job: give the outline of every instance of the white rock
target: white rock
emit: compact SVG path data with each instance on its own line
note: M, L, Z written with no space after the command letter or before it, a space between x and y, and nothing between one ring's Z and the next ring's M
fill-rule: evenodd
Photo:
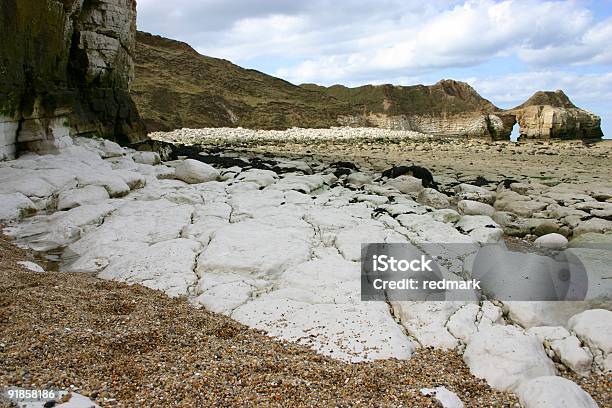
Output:
M585 311L574 316L568 322L569 327L590 349L595 358L595 363L604 371L612 370L612 359L609 357L612 352L612 311L601 309L594 309Z
M95 169L90 169L87 171L81 172L76 175L79 184L83 186L90 185L96 185L104 187L107 191L110 197L121 197L127 195L130 191L130 187L124 180L119 170L115 171L111 170L107 171L102 171Z
M421 346L426 347L433 347L445 349L453 349L459 345L459 341L449 332L445 326L450 317L466 303L464 302L436 301L417 302L415 301L393 301L391 304L394 310L394 315L398 317L403 325L411 335L417 339Z
M198 277L194 271L196 254L201 247L199 243L186 239L180 238L154 244L145 250L127 255L112 263L97 276L104 279L121 281L131 283L139 283L150 288L161 290L170 296L188 295L189 288L196 284Z
M467 233L468 233L478 228L489 228L493 229L495 228L499 228L499 226L491 217L484 215L464 215L456 224L457 228Z
M564 364L573 371L583 376L588 376L591 371L591 367L593 360L593 356L589 349L582 347L579 339L575 336L569 336L565 338L552 341L550 345L551 349L558 355L562 363Z
M429 206L438 209L449 207L450 203L448 197L444 194L434 189L430 188L422 189L417 198L417 202L421 204Z
M527 329L527 333L535 335L542 343L563 339L570 336L570 334L568 330L561 326L538 326Z
M396 218L403 226L417 234L422 242L441 243L471 243L473 242L471 238L462 234L450 225L445 223L436 221L429 215L404 214Z
M503 235L503 229L499 228L478 227L470 232L469 235L475 242L483 244L489 244L496 243L500 241Z
M231 273L216 274L214 273L205 273L198 283L195 296L191 301L196 304L202 305L211 311L224 314L229 316L234 310L248 301L252 297L254 293L261 290L270 285L266 280L252 278L247 276Z
M591 396L575 383L562 377L552 376L542 376L525 382L515 389L521 403L526 408L598 408L598 406Z
M353 172L347 176L346 182L354 186L358 187L362 186L366 184L372 184L372 177L364 173L357 172Z
M27 197L21 193L11 193L7 194L0 194L0 220L10 220L22 218L34 214L37 210L36 205Z
M307 290L302 296L299 290L285 288L262 296L241 306L232 313L232 317L242 323L265 331L272 336L310 346L322 354L347 361L355 362L389 358L408 359L415 350L415 346L396 323L388 312L388 306L383 302L367 302L332 304L311 303L313 294Z
M460 214L465 215L481 215L492 216L495 211L494 207L488 204L476 201L468 200L462 200L458 202L457 207Z
M454 210L450 209L439 209L434 211L430 214L433 220L446 223L454 223L460 220L461 217L459 213Z
M496 196L496 193L481 187L463 183L455 187L455 191L458 197L464 200L476 201L488 204L492 204L495 200Z
M106 217L116 209L112 206L107 204L100 204L96 205L85 205L63 212L57 212L48 216L37 217L28 224L18 227L11 234L22 240L31 248L38 251L47 251L65 246L77 240L84 231L84 227L101 223Z
M175 169L175 177L178 179L191 184L203 183L215 180L219 178L219 172L211 166L205 163L192 159L186 159L179 164Z
M495 325L486 326L476 335L471 336L464 353L463 358L470 369L471 373L477 377L485 379L490 386L501 391L513 391L524 381L543 376L555 375L555 369L553 363L548 357L542 345L535 336L527 335L520 329L514 326L504 326Z
M58 198L58 204L57 206L58 210L64 210L87 204L98 204L110 198L106 189L102 186L90 185L79 189L74 189L60 192Z
M236 180L243 182L251 182L255 183L261 187L265 187L274 183L277 181L278 177L277 173L269 170L255 169L251 169L246 171L245 171L236 176Z
M370 224L363 224L356 227L348 229L344 229L336 235L335 245L347 261L357 261L361 260L361 245L365 243L404 243L408 242L405 237L391 230L386 229L382 225Z
M198 260L198 271L201 276L207 273L235 273L255 277L262 277L279 275L291 266L304 262L310 258L310 248L312 236L312 229L299 226L270 226L254 220L248 220L223 227L215 232L209 245L202 253Z
M18 264L33 272L45 272L44 268L38 264L33 262L27 261L19 261Z
M421 192L424 188L422 184L422 180L408 175L403 175L386 181L385 186L390 186L405 194L413 193L417 193Z
M443 408L463 408L464 404L456 394L443 386L441 386L434 388L424 388L420 390L421 394L427 396L434 396L438 403Z
M286 191L293 190L308 194L323 187L327 181L325 177L316 174L314 175L286 174L285 176L270 187L277 190Z
M104 139L99 142L99 148L102 152L102 157L105 158L115 157L124 155L125 151L121 146L116 143L109 140Z
M56 190L54 186L44 180L43 178L33 174L25 174L25 175L4 179L0 183L0 194L4 195L9 194L20 193L30 198L36 197L41 198L51 196Z
M567 326L569 318L576 314L584 310L589 306L583 302L570 301L564 302L530 301L508 301L504 303L504 308L510 318L515 322L526 328L542 326Z
M543 235L537 238L534 242L535 245L542 248L553 249L563 249L567 247L568 241L566 237L560 234L556 233L551 233L549 234Z
M161 163L161 159L158 153L154 152L146 151L138 151L132 155L134 162L142 164L156 165Z

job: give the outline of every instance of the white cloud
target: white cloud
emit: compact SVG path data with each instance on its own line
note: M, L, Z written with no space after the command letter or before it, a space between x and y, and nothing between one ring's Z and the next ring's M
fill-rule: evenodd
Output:
M483 0L479 1L469 1L424 19L413 25L399 24L387 25L384 35L377 35L367 48L348 46L342 54L314 56L294 66L279 68L276 73L296 82L311 81L341 81L356 75L366 75L375 72L398 72L402 70L413 75L446 68L474 66L499 56L516 55L530 65L541 66L569 63L609 63L611 52L607 44L612 43L612 18L595 25L592 14L576 2L540 2L529 0L510 0L499 2Z

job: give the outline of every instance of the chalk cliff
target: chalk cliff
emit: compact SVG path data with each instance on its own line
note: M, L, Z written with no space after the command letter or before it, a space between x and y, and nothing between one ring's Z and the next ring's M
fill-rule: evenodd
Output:
M69 135L97 135L127 144L146 140L145 129L129 93L129 87L133 77L133 57L136 16L136 0L3 0L0 5L0 159L13 157L21 150L48 152L57 149Z

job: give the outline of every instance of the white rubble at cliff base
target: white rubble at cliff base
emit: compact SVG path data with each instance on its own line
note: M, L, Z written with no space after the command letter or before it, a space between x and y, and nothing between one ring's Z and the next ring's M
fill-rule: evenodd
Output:
M388 358L409 359L417 347L433 346L439 348L465 350L464 358L472 372L499 390L515 390L528 381L556 374L547 352L554 353L573 370L586 374L584 355L592 353L596 370L609 368L610 348L607 323L611 317L594 311L572 317L585 309L569 310L551 320L574 332L555 341L526 331L503 315L503 310L536 327L548 312L545 308L538 319L531 315L536 309L522 310L509 304L470 301L450 302L391 302L367 302L360 299L361 242L461 243L476 247L482 242L498 239L499 225L489 215L496 193L462 183L456 190L463 199L478 201L462 209L463 215L445 207L445 198L423 188L420 180L407 176L390 183L376 181L379 176L365 169L337 179L330 169L320 170L307 163L291 162L287 172L245 168L217 169L193 159L159 165L157 156L121 148L107 141L77 139L57 155L39 156L29 154L19 159L0 163L0 194L8 199L0 202L0 219L9 220L7 232L35 250L61 252L61 270L94 273L103 278L142 284L174 296L186 296L193 305L229 315L240 322L264 330L272 336L308 345L321 353L350 362ZM438 256L455 262L458 254L440 246ZM525 390L523 397L530 401L532 393Z

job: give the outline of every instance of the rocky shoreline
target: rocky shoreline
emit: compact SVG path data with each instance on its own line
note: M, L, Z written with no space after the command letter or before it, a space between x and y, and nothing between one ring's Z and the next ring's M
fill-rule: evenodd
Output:
M106 280L140 284L173 297L185 297L193 306L220 313L278 339L297 343L338 361L355 362L382 360L379 364L401 364L392 359L412 361L429 347L459 353L472 374L499 391L515 393L525 407L552 406L559 398L576 407L604 406L610 399L609 371L612 367L612 346L608 252L600 247L610 244L612 193L609 143L589 147L578 143L503 144L452 139L422 140L418 134L404 139L387 130L298 130L273 132L269 142L262 144L261 131L202 129L150 135L154 139L188 145L173 149L180 157L162 163L160 154L123 148L109 141L78 138L55 155L25 154L17 160L0 163L0 218L7 221L5 232L19 244L44 254L69 278L85 272ZM562 249L566 246L588 266L590 302L486 302L362 302L359 297L359 254L361 242L483 243L514 242L534 253L540 248ZM471 406L464 391L439 381ZM541 160L541 164L522 168L521 161ZM576 382L566 382L556 375L566 373ZM596 172L588 168L595 163L604 163ZM356 136L334 138L339 131ZM240 136L249 132L253 140Z

